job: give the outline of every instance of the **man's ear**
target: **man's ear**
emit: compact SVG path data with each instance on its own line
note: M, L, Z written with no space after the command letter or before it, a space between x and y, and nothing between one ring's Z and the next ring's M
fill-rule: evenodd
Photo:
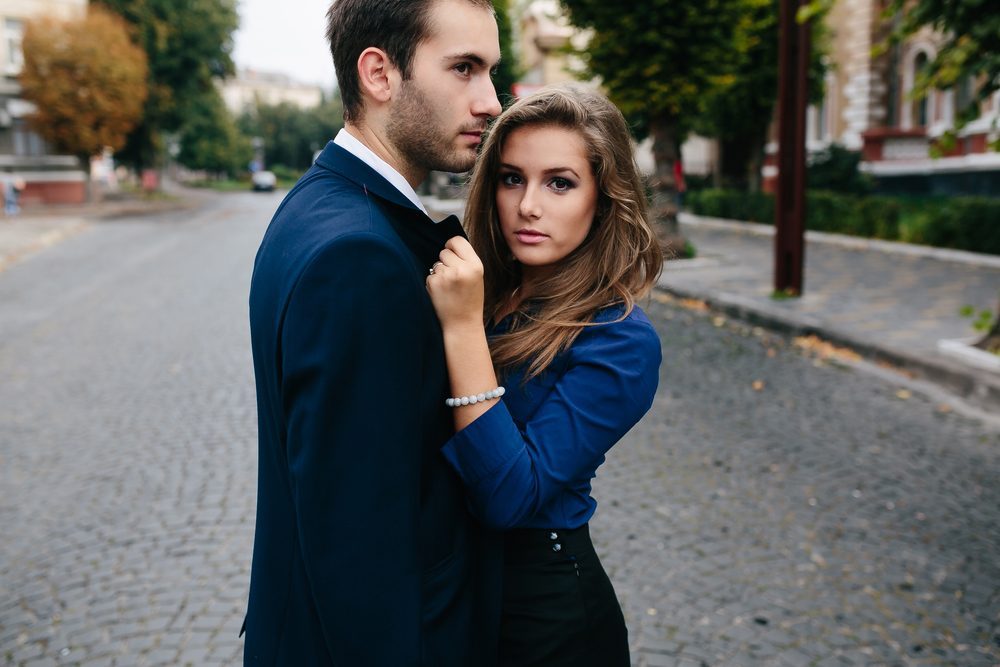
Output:
M384 103L389 101L392 96L392 77L397 71L385 52L375 47L369 47L360 54L358 61L359 82L363 93L377 101Z

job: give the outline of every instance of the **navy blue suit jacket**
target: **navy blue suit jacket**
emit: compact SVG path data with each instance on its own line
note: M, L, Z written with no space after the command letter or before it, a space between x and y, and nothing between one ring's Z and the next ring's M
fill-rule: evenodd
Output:
M495 535L483 530L468 514L461 483L439 451L453 433L452 415L443 402L449 389L440 326L424 286L427 273L447 239L462 231L455 217L435 224L374 170L332 141L279 207L257 253L250 294L250 322L258 404L259 466L256 527L246 628L245 665L293 665L475 667L494 664L499 619L501 563Z

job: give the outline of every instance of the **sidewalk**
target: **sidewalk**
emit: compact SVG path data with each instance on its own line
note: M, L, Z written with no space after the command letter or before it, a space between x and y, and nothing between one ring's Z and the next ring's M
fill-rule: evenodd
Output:
M773 299L773 227L719 220L681 214L682 233L697 247L696 259L666 262L658 287L677 296L701 300L733 316L796 335L814 335L853 349L872 361L888 363L947 388L980 407L1000 410L1000 370L989 370L972 357L942 351L938 342L975 337L969 319L959 316L960 307L970 304L978 309L995 309L1000 295L1000 257L811 232L807 232L804 288L801 299Z
M45 248L83 231L92 224L99 221L159 214L188 209L198 205L198 194L168 199L147 200L140 198L109 200L77 205L54 205L30 207L15 216L0 216L0 272Z

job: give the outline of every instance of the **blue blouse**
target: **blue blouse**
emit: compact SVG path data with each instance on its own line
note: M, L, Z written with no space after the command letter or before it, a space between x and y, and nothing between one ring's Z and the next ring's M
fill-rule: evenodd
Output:
M659 337L643 311L636 306L621 322L622 306L603 309L594 318L595 325L585 327L569 349L560 354L542 374L524 383L525 368L514 369L505 376L506 395L470 425L454 435L443 447L443 453L466 485L473 513L493 528L576 528L588 522L596 510L596 502L591 496L591 481L607 452L650 409L658 383L661 354Z

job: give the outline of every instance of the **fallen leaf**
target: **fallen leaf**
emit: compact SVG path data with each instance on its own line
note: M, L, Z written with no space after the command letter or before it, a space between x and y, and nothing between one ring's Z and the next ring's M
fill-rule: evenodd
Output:
M755 380L752 384L752 388L756 391L760 391L764 389L765 386L765 382L761 380Z
M902 400L907 400L912 397L912 393L908 390L904 389L901 389L896 392L896 397Z

